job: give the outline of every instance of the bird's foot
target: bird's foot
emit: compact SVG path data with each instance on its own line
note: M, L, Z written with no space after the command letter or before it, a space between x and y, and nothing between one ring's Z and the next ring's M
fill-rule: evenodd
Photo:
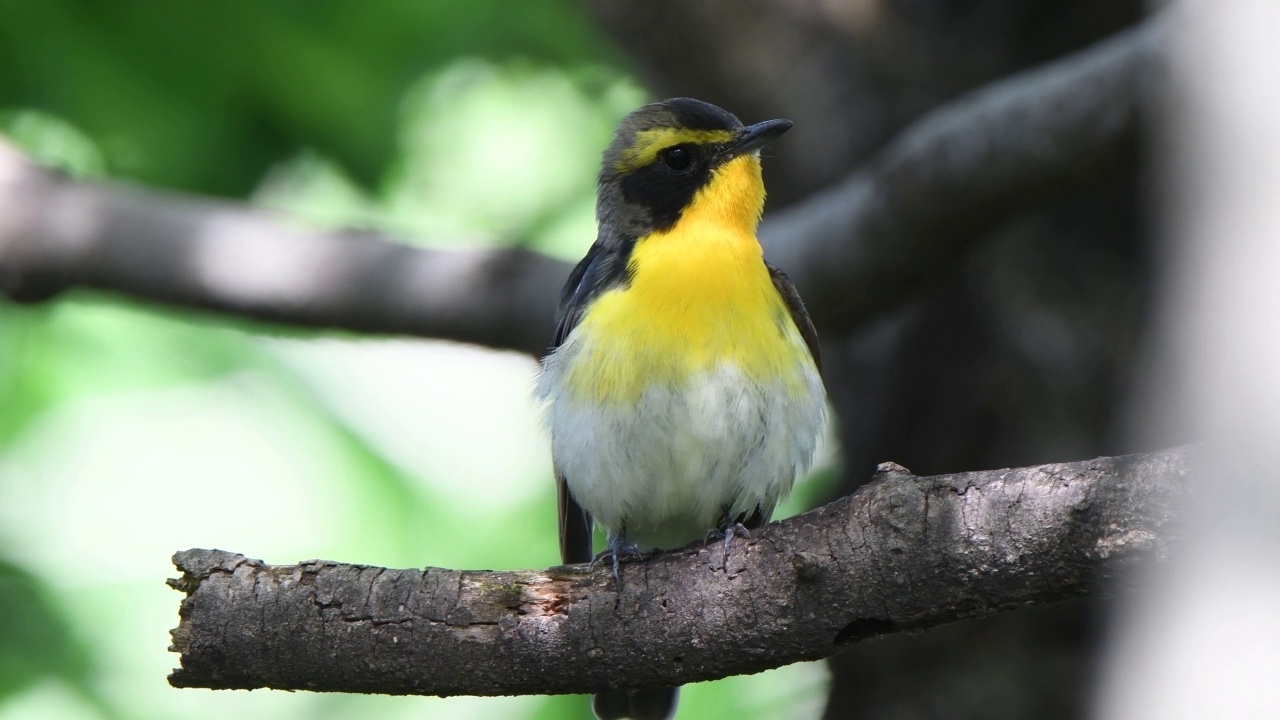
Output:
M752 532L740 522L734 521L727 521L724 529L713 528L708 531L704 544L713 539L722 538L722 562L721 569L727 572L731 541L736 536L749 539ZM716 565L712 564L710 568L714 569Z
M620 590L621 587L619 568L621 563L645 559L647 555L634 544L620 537L611 537L606 548L595 556L591 563L592 570L601 561L607 558L611 561L613 579Z

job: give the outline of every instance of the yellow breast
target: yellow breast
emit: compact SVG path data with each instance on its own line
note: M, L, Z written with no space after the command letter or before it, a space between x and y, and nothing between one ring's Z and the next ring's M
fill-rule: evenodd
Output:
M671 230L639 239L629 261L633 279L627 286L608 291L594 301L574 333L580 346L565 383L571 394L582 401L633 403L652 385L678 386L696 372L731 362L749 379L781 380L801 392L805 366L812 361L782 299L774 287L754 232L764 200L758 159L744 156L721 167L715 179L700 192Z

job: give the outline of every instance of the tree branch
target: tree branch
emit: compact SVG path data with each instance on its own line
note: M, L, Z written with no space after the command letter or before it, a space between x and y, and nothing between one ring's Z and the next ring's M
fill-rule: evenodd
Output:
M1188 471L1191 451L1183 449L1074 463L919 478L893 464L882 465L875 481L852 495L734 541L726 572L718 544L664 553L646 562L623 565L619 592L606 568L556 567L540 572L397 570L320 561L278 567L223 551L187 550L173 558L184 577L169 583L187 593L172 640L183 666L169 677L175 687L298 689L395 694L474 695L586 693L612 686L639 687L680 684L748 673L830 655L844 645L881 634L921 629L980 614L1110 590L1134 563L1165 553L1172 514Z
M820 330L848 331L878 313L895 307L954 276L957 263L978 244L984 233L1024 211L1136 167L1136 150L1142 111L1163 70L1157 53L1167 32L1160 16L1080 52L989 85L945 105L918 120L843 183L767 219L760 232L768 257L795 280Z
M545 350L555 318L557 290L567 274L567 264L523 249L448 251L412 247L371 232L305 230L281 215L232 203L120 185L76 181L25 162L17 152L0 141L0 290L19 300L36 301L75 286L109 290L176 305L220 311L251 318L306 326L446 338L540 354Z
M235 204L117 185L77 181L33 166L0 142L0 291L18 300L37 301L74 286L114 291L162 302L299 325L446 338L541 354L554 324L554 303L570 265L521 250L440 251L412 248L372 233L306 231L275 215ZM1049 198L1101 180L1130 165L1143 88L1152 81L1160 27L1149 20L1145 25L1039 69L1014 76L949 103L917 122L846 182L769 218L761 231L767 255L792 275L823 332L844 332L878 312L893 308L950 276L954 262L975 245L984 230Z

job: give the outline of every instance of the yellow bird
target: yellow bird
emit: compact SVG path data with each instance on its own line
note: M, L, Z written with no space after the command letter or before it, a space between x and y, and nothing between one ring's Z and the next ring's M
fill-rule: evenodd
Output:
M623 119L604 156L597 183L598 238L564 285L552 350L543 362L537 393L544 403L558 487L561 552L565 564L592 560L592 522L606 531L616 574L619 554L679 547L707 537L709 530L723 530L726 554L735 529L762 526L811 462L826 418L816 334L798 293L782 271L766 262L756 232L766 198L758 150L790 129L791 121L773 120L747 126L722 108L686 97L643 106ZM675 712L676 687L634 691L612 690L595 695L594 708L601 720L667 718Z

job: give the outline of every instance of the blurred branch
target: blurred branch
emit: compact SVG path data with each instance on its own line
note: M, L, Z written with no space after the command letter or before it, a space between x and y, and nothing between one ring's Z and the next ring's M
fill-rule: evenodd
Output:
M39 301L74 286L111 290L162 302L299 325L446 338L542 354L554 323L554 303L570 265L523 250L444 251L412 248L373 233L307 231L271 213L238 205L110 184L82 182L33 166L0 142L0 290L16 300ZM1092 48L961 97L918 121L867 165L843 183L768 218L761 232L767 255L791 275L807 299L820 331L841 332L944 281L983 231L1047 199L1102 180L1131 165L1142 94L1153 78L1160 23L1152 20Z
M565 263L522 249L451 251L415 248L371 232L305 230L287 217L238 204L122 185L78 181L27 162L17 151L0 140L0 292L18 301L41 301L73 286L115 291L175 305L226 312L250 318L305 326L445 338L542 354L554 323L558 288L569 271Z
M798 286L820 331L848 331L879 312L898 306L956 275L956 266L987 232L1023 211L1136 167L1136 145L1144 106L1160 75L1158 48L1166 32L1163 17L1157 17L1080 52L989 85L945 105L911 125L868 164L843 183L766 219L760 233L770 260L787 271Z
M635 687L680 684L752 672L830 655L849 643L888 633L923 629L975 615L1113 590L1132 565L1165 554L1172 511L1180 496L1192 454L1186 448L1083 462L920 478L893 463L880 466L876 480L852 495L734 541L726 568L719 543L664 553L646 562L623 565L619 591L606 567L562 566L539 572L397 570L320 561L277 567L224 551L187 550L173 558L183 577L170 583L186 593L172 641L183 665L169 677L175 687L298 689L395 694L480 695L585 693L616 685Z

